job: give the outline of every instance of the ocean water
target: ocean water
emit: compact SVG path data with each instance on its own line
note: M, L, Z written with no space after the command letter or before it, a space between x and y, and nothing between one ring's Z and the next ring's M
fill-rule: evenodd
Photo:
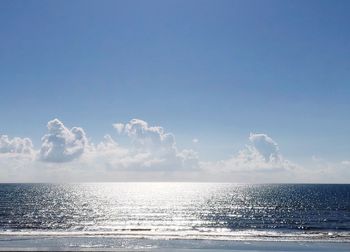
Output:
M331 241L350 241L350 185L273 184L257 185L244 185L220 183L93 183L89 184L0 184L0 236L74 236L78 237L90 236L128 238L216 240L306 240Z

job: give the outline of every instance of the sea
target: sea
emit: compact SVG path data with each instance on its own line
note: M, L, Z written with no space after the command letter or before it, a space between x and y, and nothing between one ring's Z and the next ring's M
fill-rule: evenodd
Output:
M0 184L0 237L44 236L49 237L107 237L161 240L184 240L257 241L261 240L268 241L329 241L350 242L350 184L241 184L219 183L82 183L80 184Z

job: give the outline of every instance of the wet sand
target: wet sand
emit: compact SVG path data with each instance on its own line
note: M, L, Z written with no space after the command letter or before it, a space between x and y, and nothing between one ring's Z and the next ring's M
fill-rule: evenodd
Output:
M260 251L295 252L296 251L315 251L313 252L337 251L341 252L350 251L350 242L308 241L227 241L203 240L162 240L122 238L114 237L67 237L23 236L0 236L0 251L165 251L169 252L174 251L205 251L209 252L230 250L231 251L243 251L247 252Z

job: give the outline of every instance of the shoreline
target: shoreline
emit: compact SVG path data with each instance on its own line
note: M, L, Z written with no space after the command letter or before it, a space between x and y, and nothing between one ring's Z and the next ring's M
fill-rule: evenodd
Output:
M126 229L111 231L33 231L4 231L0 232L0 241L5 238L10 239L18 237L37 238L35 237L60 238L96 238L139 239L162 240L194 240L227 241L269 241L273 242L277 241L290 242L296 241L303 242L339 242L350 243L350 232L346 231L288 231L254 230L239 230L227 232L209 232L187 231L172 232L162 231L152 231L152 229L139 228L137 229Z
M313 240L305 241L297 240L283 241L277 239L273 241L253 240L211 240L201 239L197 240L189 239L160 239L136 238L129 238L114 236L31 236L27 235L23 236L8 236L0 235L0 251L168 251L196 251L200 250L211 251L222 251L226 250L235 251L272 251L283 252L306 251L314 252L319 251L327 252L336 251L342 252L349 251L350 247L350 241L341 241L337 240L331 241Z

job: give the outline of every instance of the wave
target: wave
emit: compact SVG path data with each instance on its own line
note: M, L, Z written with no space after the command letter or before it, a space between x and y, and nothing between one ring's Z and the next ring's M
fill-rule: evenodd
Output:
M234 241L306 241L329 242L350 242L350 232L318 232L314 231L292 232L249 230L233 231L221 231L223 230L204 232L196 231L164 232L155 231L148 228L134 228L132 229L124 229L112 231L54 231L24 230L20 231L6 230L0 231L0 237L21 237L25 236L56 237L107 237L130 238L169 240L211 240Z

